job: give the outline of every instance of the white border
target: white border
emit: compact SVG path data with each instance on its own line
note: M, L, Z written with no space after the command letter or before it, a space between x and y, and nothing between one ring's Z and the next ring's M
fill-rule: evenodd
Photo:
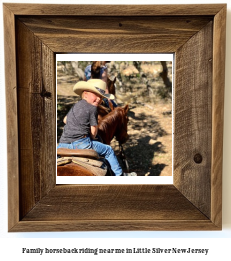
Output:
M172 75L172 85L173 83L172 92L172 130L174 130L173 120L174 118L174 65L174 54L112 54L78 54L73 53L69 54L56 54L56 66L58 61L109 61L168 61L172 61L172 66L173 70ZM125 177L103 176L94 177L76 176L78 177L72 176L66 177L62 176L58 176L56 171L56 184L173 184L173 163L172 165L172 176L133 176ZM174 135L172 132L172 164L173 162ZM57 79L57 68L56 70L56 81ZM57 130L56 132L56 141L57 139ZM57 81L56 83L56 91L57 89ZM57 95L56 97L56 105L57 103ZM56 124L57 122L57 114L56 116Z
M102 61L108 61L106 60L113 61L172 61L173 63L173 53L153 54L102 54L85 54L79 53L81 54L73 53L69 54L65 53L66 54L56 54L56 61L97 61L95 60Z

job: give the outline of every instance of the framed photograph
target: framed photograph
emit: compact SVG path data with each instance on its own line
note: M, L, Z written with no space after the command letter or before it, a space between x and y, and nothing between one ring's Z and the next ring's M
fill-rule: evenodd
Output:
M3 4L4 14L5 69L7 118L8 166L8 230L12 232L33 231L69 231L176 230L222 230L222 162L225 54L226 4L180 5L123 5L123 9L118 5L68 5L32 4L7 4ZM56 74L57 56L62 54L80 55L101 54L135 55L174 54L173 62L174 72L172 80L174 88L174 99L172 111L172 132L174 139L172 153L171 184L157 184L150 181L137 183L133 177L117 177L125 180L121 183L93 184L86 182L71 184L56 184L57 123L56 119L57 105ZM136 61L151 61L151 59L143 58ZM126 182L127 178L132 178L132 182Z
M173 74L174 54L56 54L56 62L57 126L57 144L62 136L70 140L69 128L71 128L74 120L69 123L71 127L67 126L63 119L69 114L69 110L71 115L73 109L82 98L72 90L77 82L82 83L92 78L99 77L107 83L108 92L115 96L113 100L109 102L104 98L101 104L98 108L99 136L96 141L102 140L107 144L111 146L125 175L137 175L135 176L124 176L119 178L115 178L115 174L109 166L102 172L104 165L100 167L94 166L95 162L85 158L83 160L80 154L78 158L68 155L59 157L57 169L56 184L173 184L173 170L172 166L173 152L173 105L174 97ZM129 120L124 128L120 122L120 117L115 117L118 113L116 107L121 108L127 104L129 109L127 115ZM73 148L73 144L68 143L60 145L69 148ZM95 62L95 60L105 59L110 62ZM124 137L128 134L129 138L124 142ZM69 151L63 150L69 155ZM119 130L120 136L116 135ZM83 163L89 162L88 166ZM112 122L112 118L117 120ZM92 66L92 76L91 71Z

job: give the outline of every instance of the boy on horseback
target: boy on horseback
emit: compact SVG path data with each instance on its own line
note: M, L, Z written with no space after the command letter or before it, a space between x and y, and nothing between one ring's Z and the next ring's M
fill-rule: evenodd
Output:
M84 80L86 81L90 79L102 79L106 84L106 88L105 93L107 94L111 93L106 83L111 80L108 78L107 67L106 63L110 63L110 61L93 61L91 65L89 65L85 68L84 75ZM117 105L113 99L112 97L111 100L108 100L108 98L103 98L102 105L110 109L110 107L109 103L111 103L111 106L115 107L113 108L117 107Z
M76 94L82 96L82 100L74 104L74 105L70 110L67 115L66 124L63 131L58 148L81 149L92 149L96 151L99 155L104 157L108 161L115 176L122 176L135 175L133 174L124 174L121 168L114 152L111 146L107 145L95 140L98 130L98 115L97 106L101 104L103 98L107 98L111 99L113 97L109 94L105 94L106 87L106 83L99 79L91 79L87 81L81 81L76 84L73 89Z

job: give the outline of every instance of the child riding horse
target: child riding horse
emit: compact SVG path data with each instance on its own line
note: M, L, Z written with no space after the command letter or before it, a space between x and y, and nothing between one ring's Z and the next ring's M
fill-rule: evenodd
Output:
M74 87L74 92L78 95L82 96L82 100L76 103L67 114L66 124L58 146L58 148L83 149L92 149L96 151L99 155L104 157L108 161L110 165L112 170L116 176L121 176L125 175L122 170L111 146L102 143L95 140L98 131L97 106L101 104L102 98L112 98L112 96L105 94L106 87L106 83L99 79L91 79L86 82L82 81L78 82Z

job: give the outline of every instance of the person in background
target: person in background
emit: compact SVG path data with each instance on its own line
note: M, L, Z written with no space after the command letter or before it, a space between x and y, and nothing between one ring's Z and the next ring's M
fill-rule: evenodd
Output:
M107 66L106 64L111 62L109 61L96 61L98 62L93 62L93 64L89 64L85 69L84 74L84 79L82 80L86 81L92 78L91 71L92 65L95 65L100 66L100 71L99 78L97 79L101 79L105 81L106 83L107 79Z

